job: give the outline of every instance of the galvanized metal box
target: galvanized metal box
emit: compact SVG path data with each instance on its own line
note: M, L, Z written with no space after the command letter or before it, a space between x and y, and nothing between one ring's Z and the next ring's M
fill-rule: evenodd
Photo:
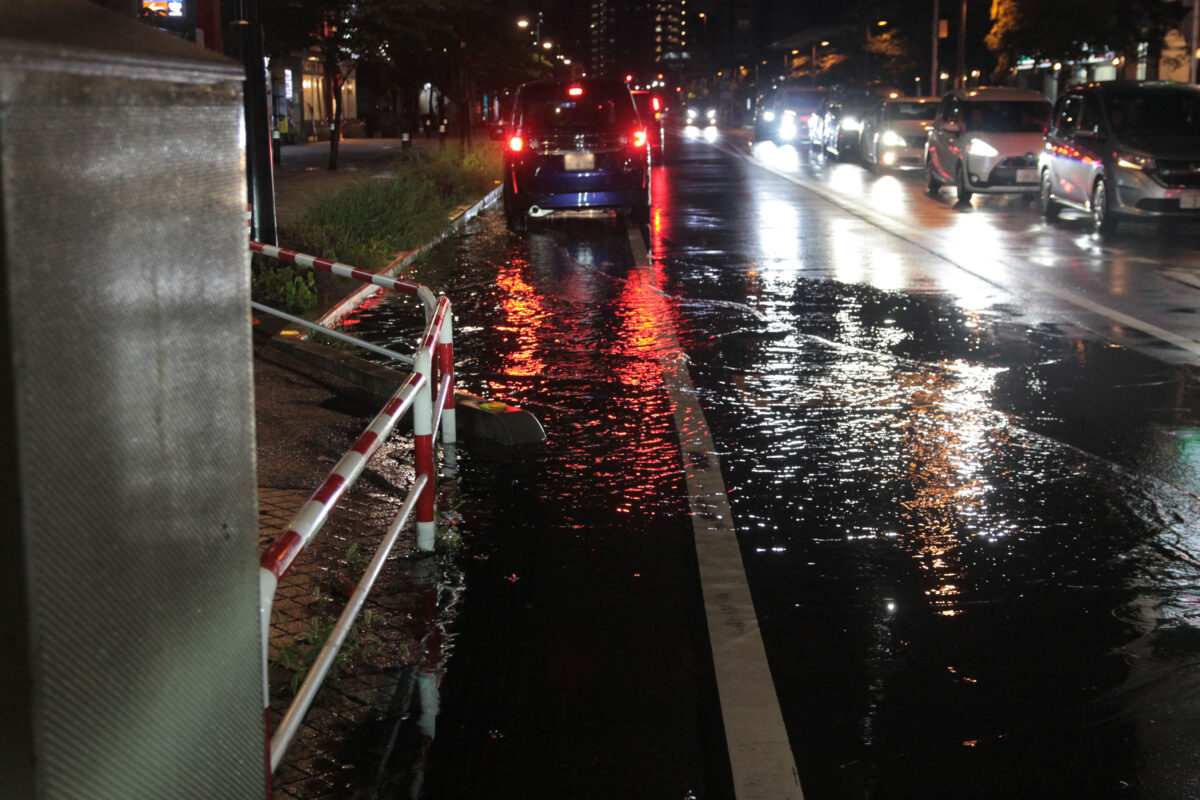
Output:
M0 793L9 798L245 798L265 795L261 657L258 619L253 397L240 69L234 62L82 0L0 1L0 458L4 463L0 502Z

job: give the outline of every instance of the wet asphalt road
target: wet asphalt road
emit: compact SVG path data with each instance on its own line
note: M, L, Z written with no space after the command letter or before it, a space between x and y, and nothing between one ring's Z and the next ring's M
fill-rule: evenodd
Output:
M498 214L486 215L421 269L420 279L447 292L454 304L460 377L469 390L506 398L538 413L551 436L544 448L514 452L468 447L462 467L466 593L443 671L436 733L419 793L426 797L726 798L733 792L677 440L663 383L663 353L682 347L717 450L775 689L806 798L1184 798L1200 796L1200 761L1193 742L1200 716L1200 481L1195 377L1200 230L1133 224L1112 241L1098 241L1080 219L1047 225L1020 199L976 196L970 208L955 207L952 189L931 199L919 175L881 175L794 151L753 152L746 141L728 135L714 143L676 141L672 161L656 172L648 267L635 266L625 230L603 219L558 220L513 237ZM393 343L412 334L381 306L366 313L359 327Z

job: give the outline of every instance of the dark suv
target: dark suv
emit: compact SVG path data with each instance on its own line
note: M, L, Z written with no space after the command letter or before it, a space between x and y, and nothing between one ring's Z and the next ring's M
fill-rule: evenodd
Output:
M1059 97L1038 159L1042 210L1047 219L1054 219L1062 205L1090 212L1100 233L1112 232L1121 217L1200 219L1200 87L1189 84L1152 81L1111 81L1072 86Z
M647 132L638 115L630 91L622 81L603 79L534 81L524 85L517 91L510 123L497 134L505 139L503 201L509 228L523 232L530 217L542 217L557 211L596 209L611 209L631 216L639 225L649 221L650 179Z

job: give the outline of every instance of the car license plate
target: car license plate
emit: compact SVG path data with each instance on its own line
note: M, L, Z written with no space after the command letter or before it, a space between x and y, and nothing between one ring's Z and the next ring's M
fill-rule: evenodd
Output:
M1200 209L1200 191L1191 192L1185 191L1180 193L1180 209Z
M1034 169L1018 169L1016 172L1016 183L1037 183L1037 171Z
M582 172L594 170L594 154L590 153L569 153L563 155L564 161L564 170L568 172Z

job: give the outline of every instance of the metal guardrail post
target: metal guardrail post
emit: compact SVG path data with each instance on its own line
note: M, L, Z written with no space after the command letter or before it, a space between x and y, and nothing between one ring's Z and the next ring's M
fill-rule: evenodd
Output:
M456 449L457 439L455 385L453 350L453 323L451 314L447 314L441 328L439 336L438 355L442 380L446 387L442 404L441 417L444 467L450 473L456 472L457 464Z

